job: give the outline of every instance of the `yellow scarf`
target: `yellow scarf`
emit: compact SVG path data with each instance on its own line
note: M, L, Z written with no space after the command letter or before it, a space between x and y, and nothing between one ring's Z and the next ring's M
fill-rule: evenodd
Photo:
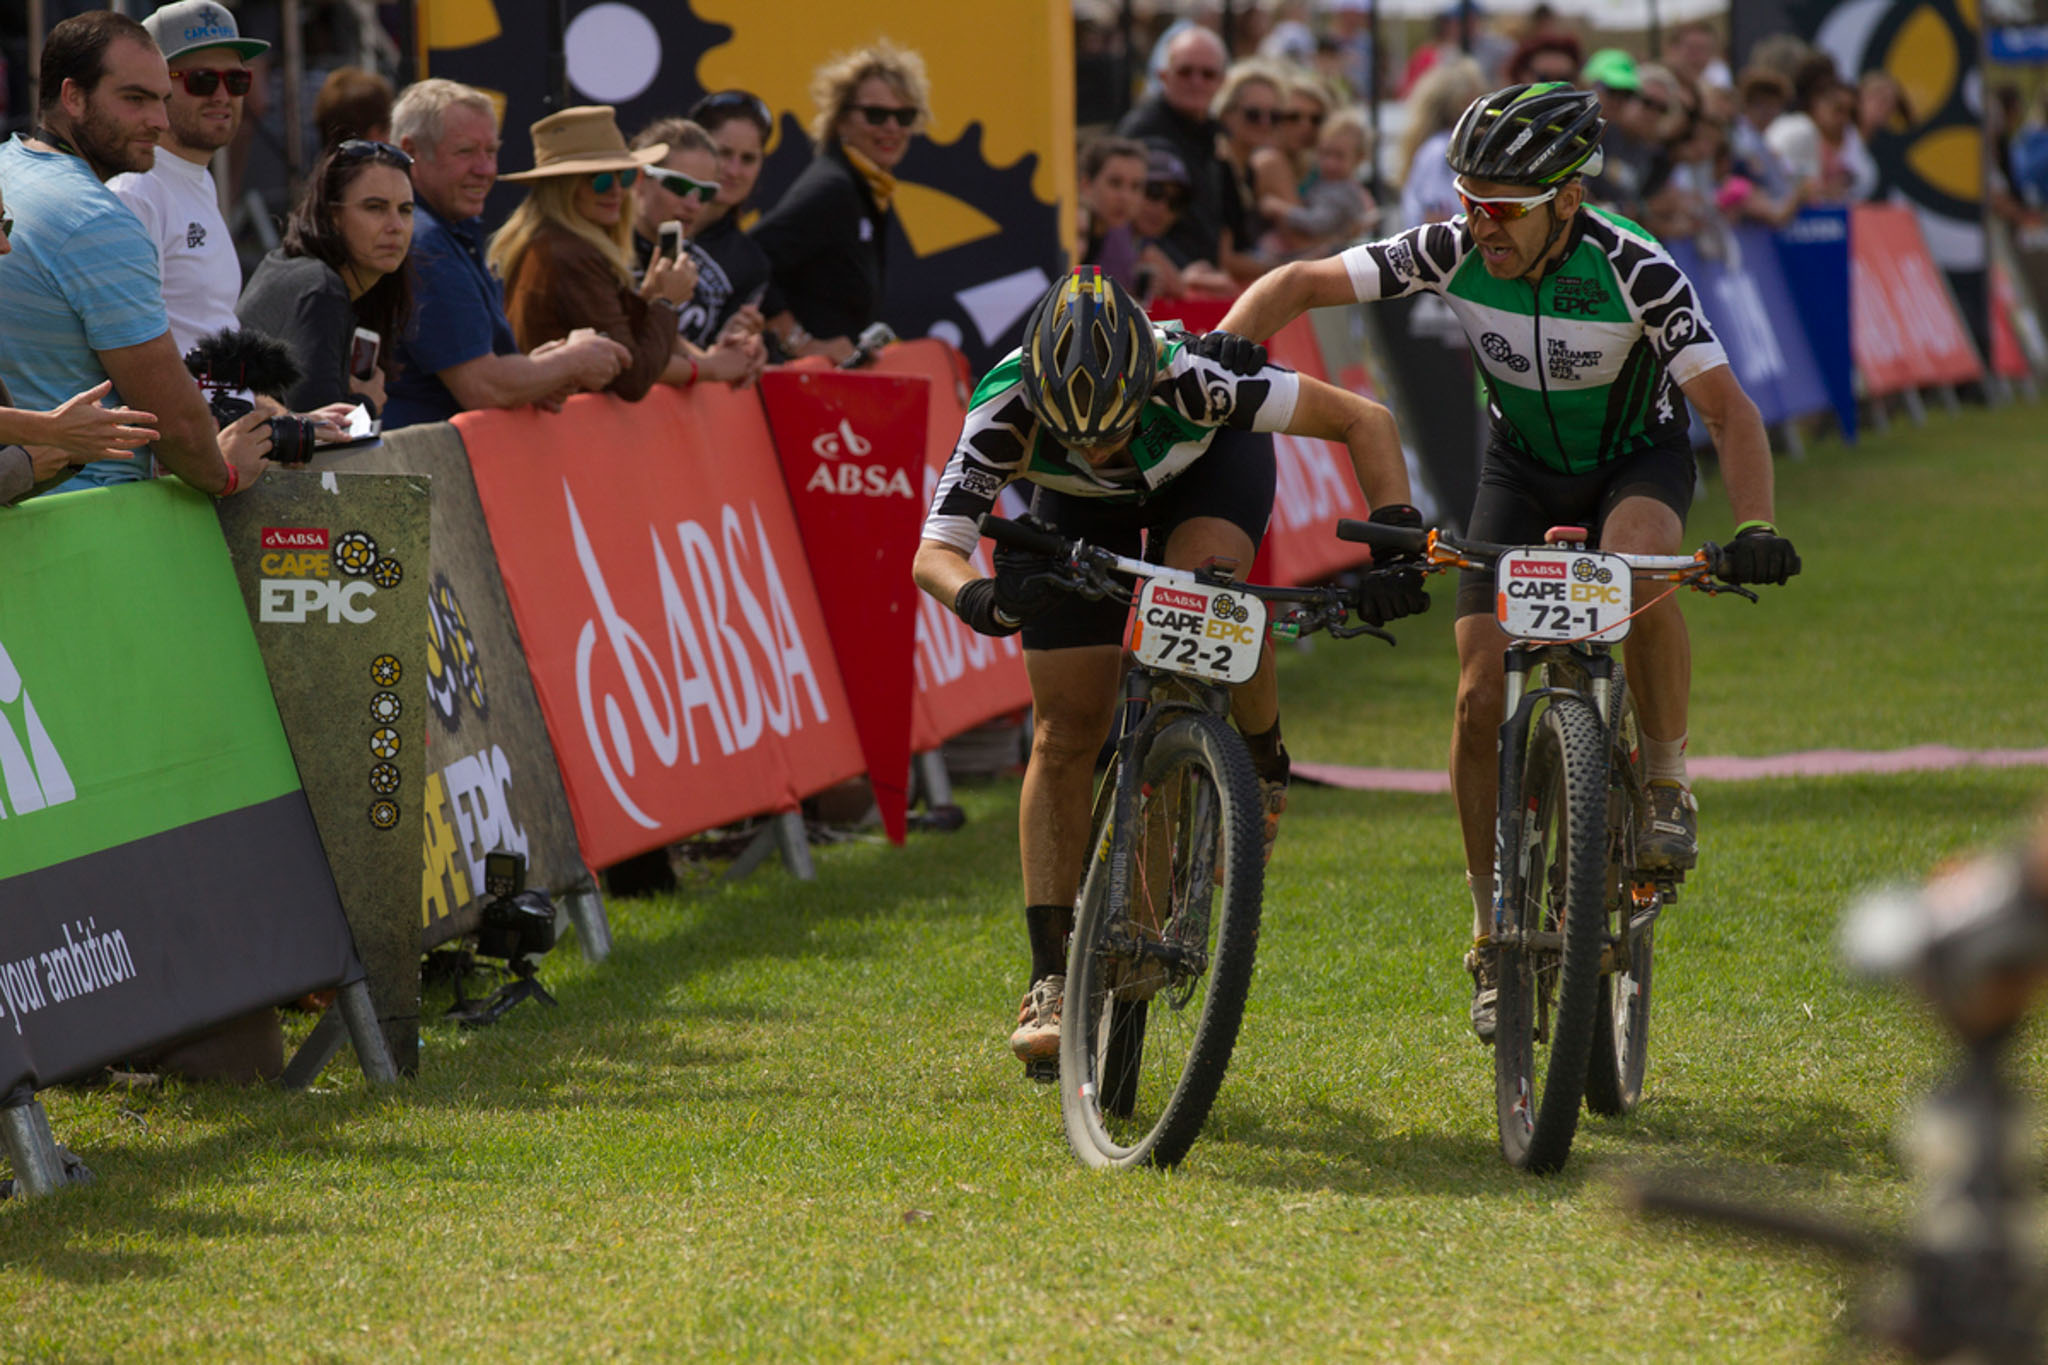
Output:
M842 143L842 148L850 164L866 183L875 202L878 211L885 213L889 210L890 200L897 183L896 178L855 149Z

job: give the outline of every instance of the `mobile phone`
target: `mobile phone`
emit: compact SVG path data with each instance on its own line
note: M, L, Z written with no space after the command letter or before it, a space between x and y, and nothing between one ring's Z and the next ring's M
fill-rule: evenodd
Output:
M1133 278L1135 300L1142 306L1150 304L1155 283L1155 270L1149 265L1141 265L1136 268Z
M684 234L683 226L679 221L669 220L661 225L659 231L660 244L659 248L660 254L671 260L679 260L683 252Z
M358 326L353 333L349 363L349 372L354 378L367 380L373 377L377 370L381 344L380 335L376 331Z

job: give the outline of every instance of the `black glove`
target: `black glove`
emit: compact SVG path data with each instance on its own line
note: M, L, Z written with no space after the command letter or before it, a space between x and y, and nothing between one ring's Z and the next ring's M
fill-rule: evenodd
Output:
M1003 616L1021 622L1034 618L1057 606L1068 593L1058 580L1062 562L1049 555L998 543L993 552L993 605ZM1028 513L1016 520L1018 525L1044 532L1057 534L1053 527Z
M1254 376L1268 365L1268 354L1265 346L1240 335L1223 331L1212 331L1196 335L1189 341L1188 348L1195 354L1219 364L1228 371L1239 376Z
M1355 611L1360 619L1369 625L1381 626L1392 620L1424 613L1429 609L1431 597L1423 588L1423 575L1418 568L1404 565L1368 571L1359 581Z
M1774 526L1764 522L1751 522L1744 525L1729 544L1721 548L1712 567L1717 575L1730 583L1782 585L1801 570L1801 560L1791 542L1779 534Z
M1409 504L1388 504L1371 510L1368 522L1409 529L1422 529L1424 522L1419 510ZM1374 547L1372 551L1372 562L1378 568L1390 568L1421 562L1422 555L1416 551L1385 549ZM1423 599L1426 606L1426 594ZM1396 615L1410 614L1405 612Z
M958 617L973 630L986 636L1001 637L1015 634L1021 623L1007 625L997 620L995 613L995 580L986 578L978 578L960 587L957 592L953 609Z

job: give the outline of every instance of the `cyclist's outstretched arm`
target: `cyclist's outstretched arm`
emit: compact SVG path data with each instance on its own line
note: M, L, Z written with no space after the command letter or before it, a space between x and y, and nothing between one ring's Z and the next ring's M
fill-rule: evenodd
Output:
M1680 387L1706 424L1716 449L1736 525L1774 521L1774 477L1768 436L1759 412L1740 384L1731 365L1719 365L1699 373Z
M1371 508L1412 502L1410 483L1394 417L1382 404L1304 374L1299 377L1300 390L1294 413L1284 430L1290 434L1342 442L1349 451L1358 485Z
M1266 339L1311 308L1349 304L1357 301L1357 291L1341 255L1291 263L1257 278L1233 304L1217 329L1260 340Z

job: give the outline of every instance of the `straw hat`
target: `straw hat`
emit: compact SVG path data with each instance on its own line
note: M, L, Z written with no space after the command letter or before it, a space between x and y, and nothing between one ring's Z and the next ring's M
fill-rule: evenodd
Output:
M502 181L520 181L646 167L666 158L669 146L661 142L636 151L629 150L617 126L612 105L568 107L531 125L536 164L532 170L499 176Z

